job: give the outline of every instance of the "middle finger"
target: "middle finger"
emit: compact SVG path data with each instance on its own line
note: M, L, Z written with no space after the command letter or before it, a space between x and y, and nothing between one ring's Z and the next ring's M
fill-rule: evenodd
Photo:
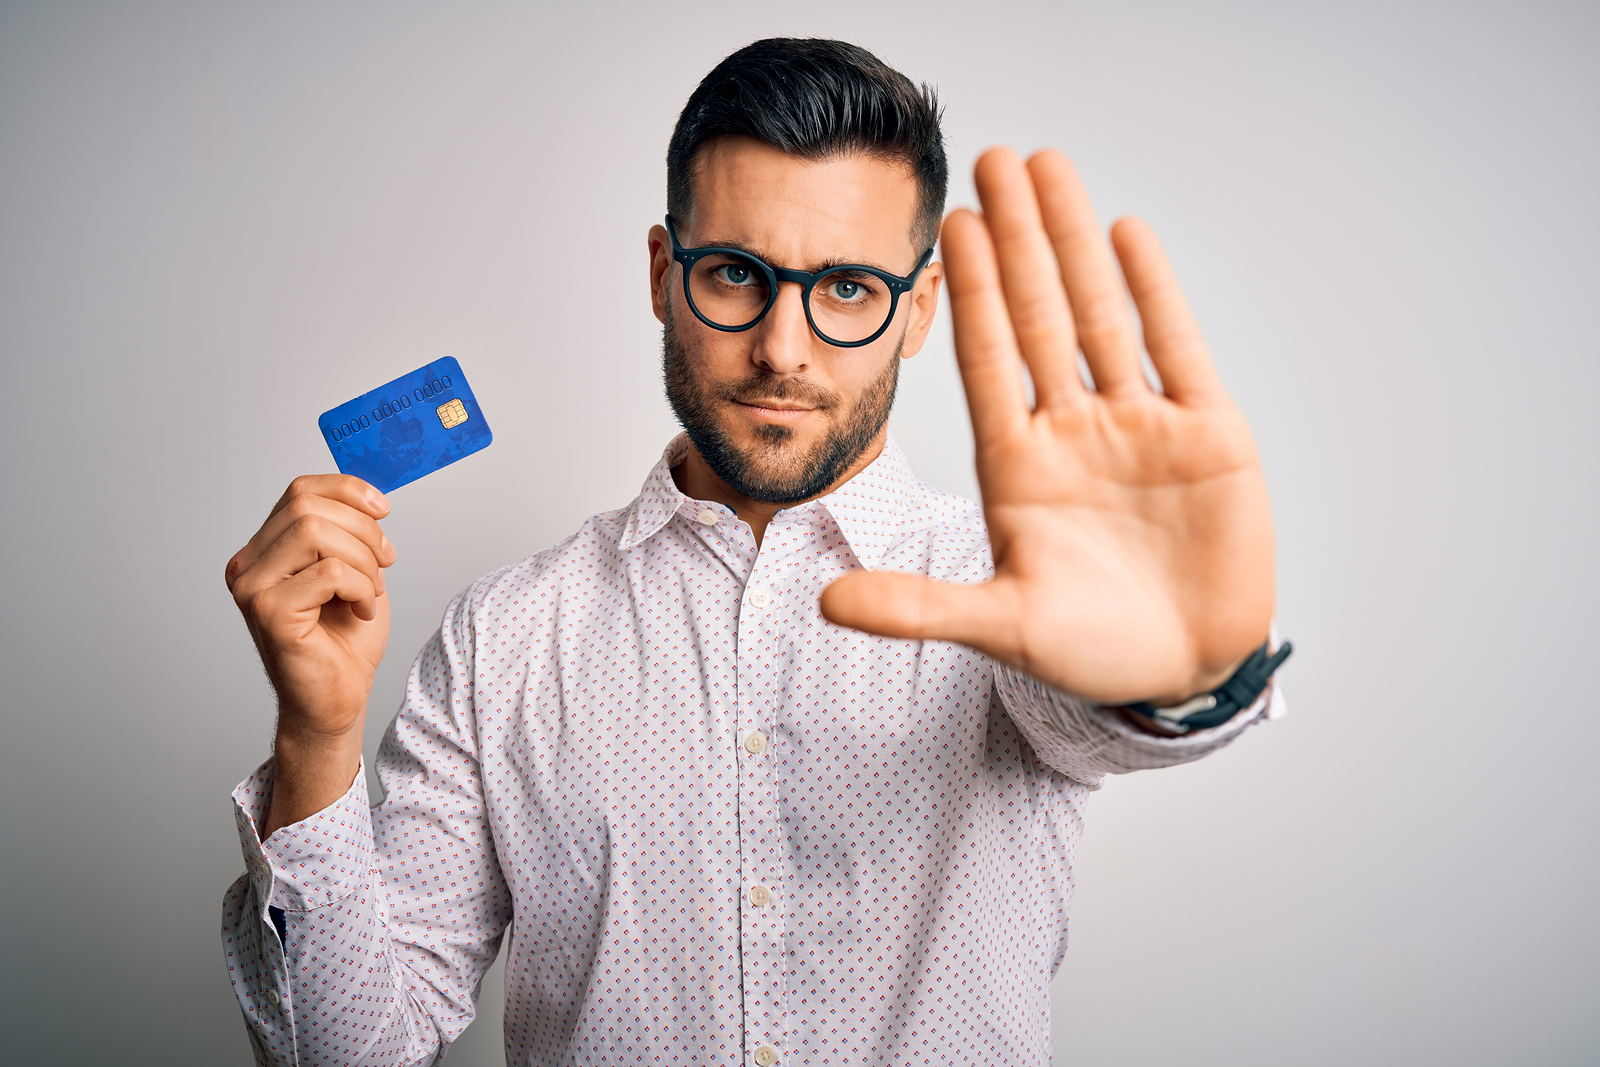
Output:
M1035 154L1028 163L1046 230L1053 245L1078 331L1078 337L1097 391L1104 394L1143 384L1138 343L1121 274L1095 218L1091 204L1073 165L1059 152L1047 150Z
M338 500L315 494L300 494L292 497L274 512L240 553L239 570L248 569L292 526L304 518L315 516L344 531L364 544L380 567L387 567L395 561L396 554L377 521L367 514Z
M381 564L367 543L340 526L318 515L313 514L294 520L265 550L255 564L249 581L253 584L273 585L288 579L323 559L338 559L369 578L380 596L385 590L385 581Z

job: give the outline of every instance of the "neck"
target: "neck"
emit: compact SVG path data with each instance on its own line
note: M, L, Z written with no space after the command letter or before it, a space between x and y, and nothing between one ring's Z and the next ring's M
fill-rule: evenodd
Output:
M805 499L781 504L754 499L737 492L712 470L692 443L684 460L670 472L679 490L694 499L715 501L731 508L739 518L752 528L758 547L762 544L767 525L778 511L831 493L877 459L884 447L887 437L887 428L881 430L869 445L841 476L821 492Z

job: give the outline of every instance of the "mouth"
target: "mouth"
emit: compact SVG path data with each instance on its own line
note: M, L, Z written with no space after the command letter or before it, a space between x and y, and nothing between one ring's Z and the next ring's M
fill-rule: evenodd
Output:
M733 401L734 405L753 417L762 418L777 421L794 421L817 409L796 404L791 401L765 399L756 401Z

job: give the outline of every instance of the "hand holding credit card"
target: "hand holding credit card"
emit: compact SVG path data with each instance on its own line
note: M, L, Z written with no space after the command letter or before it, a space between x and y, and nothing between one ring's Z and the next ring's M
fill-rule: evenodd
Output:
M323 413L318 424L341 473L361 478L385 494L489 446L493 435L456 359L446 356Z

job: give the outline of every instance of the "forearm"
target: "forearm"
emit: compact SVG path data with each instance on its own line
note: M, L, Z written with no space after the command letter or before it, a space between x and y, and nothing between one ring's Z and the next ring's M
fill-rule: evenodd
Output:
M383 888L377 874L372 822L358 763L352 787L307 819L288 824L268 841L264 821L275 787L276 761L268 761L234 790L235 814L248 869L226 894L222 930L229 973L261 1064L323 1062L329 1057L346 1062L402 1064L423 1058L409 1050L390 1056L393 1040L378 1042L384 1053L373 1058L355 1048L377 1036L429 1030L409 1025L406 999L394 977L394 946L384 926ZM354 1030L342 1023L348 1008L359 1008L360 1026ZM356 996L362 1003L340 1003Z
M304 820L334 804L350 789L361 763L362 718L358 718L351 729L333 737L319 737L287 727L282 716L274 746L274 774L268 814L260 830L262 841L281 828Z
M236 817L248 872L229 893L223 929L230 970L262 1063L406 1064L430 1062L471 1022L477 989L511 917L511 900L496 858L478 767L471 709L457 698L470 689L460 597L411 669L406 701L379 750L375 768L385 788L385 803L375 811L369 807L362 768L359 718L335 736L317 738L285 728L303 720L281 709L276 755L234 791ZM421 868L397 862L393 848L426 840L431 860ZM434 863L465 876L451 879L446 893L433 881ZM437 773L447 763L459 773Z
M383 881L373 820L359 763L350 789L306 820L289 824L265 843L255 829L274 791L275 764L269 761L235 790L236 814L248 872L229 889L224 909L223 934L229 972L261 1063L347 1062L390 1067L427 1062L471 1020L471 992L479 972L458 976L434 953L409 942L385 917L404 904Z

